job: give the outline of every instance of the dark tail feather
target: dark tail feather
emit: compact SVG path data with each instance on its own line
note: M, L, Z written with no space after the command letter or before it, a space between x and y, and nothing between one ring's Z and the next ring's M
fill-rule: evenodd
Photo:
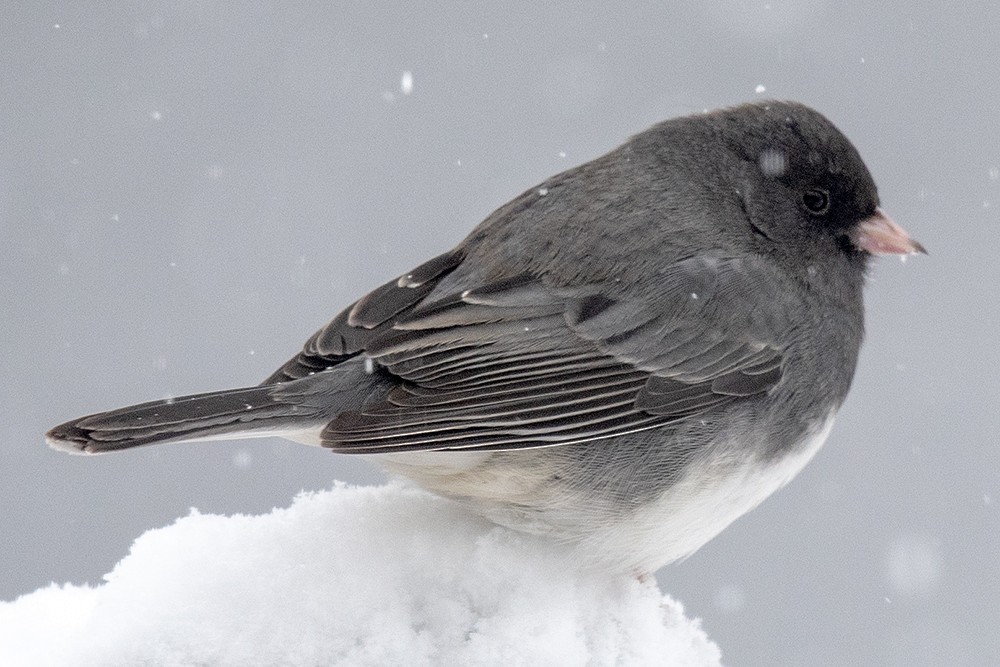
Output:
M202 439L238 434L254 437L307 428L313 423L319 424L332 413L330 406L317 405L314 392L283 391L280 385L269 385L201 394L145 403L76 419L51 429L46 435L49 446L74 453L101 453L149 444Z

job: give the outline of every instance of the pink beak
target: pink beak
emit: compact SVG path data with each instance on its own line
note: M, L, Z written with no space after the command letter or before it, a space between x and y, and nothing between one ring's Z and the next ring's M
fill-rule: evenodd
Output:
M874 255L884 255L897 254L902 255L922 253L927 254L925 248L918 242L911 238L907 232L890 218L881 208L876 208L876 212L870 217L860 222L854 230L850 233L850 237L855 246Z

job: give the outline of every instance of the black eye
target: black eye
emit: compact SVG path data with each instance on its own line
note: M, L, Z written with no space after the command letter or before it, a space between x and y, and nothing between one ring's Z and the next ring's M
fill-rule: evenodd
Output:
M802 194L802 201L807 210L816 215L824 215L829 210L830 204L830 198L829 194L826 190L818 189L811 189Z

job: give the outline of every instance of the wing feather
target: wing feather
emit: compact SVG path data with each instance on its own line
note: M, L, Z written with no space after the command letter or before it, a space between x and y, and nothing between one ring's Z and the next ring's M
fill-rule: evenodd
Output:
M302 352L271 376L270 382L311 374L361 355L372 361L376 371L390 380L389 389L359 409L344 412L331 421L321 436L325 445L343 452L378 453L423 449L487 450L547 446L600 439L670 424L720 406L768 392L781 381L782 357L765 328L754 324L753 314L732 311L730 300L737 303L748 268L717 259L694 258L680 262L662 275L662 299L626 299L608 285L553 286L528 273L481 283L464 274L442 293L443 280L462 264L462 252L447 253L368 294L311 337Z

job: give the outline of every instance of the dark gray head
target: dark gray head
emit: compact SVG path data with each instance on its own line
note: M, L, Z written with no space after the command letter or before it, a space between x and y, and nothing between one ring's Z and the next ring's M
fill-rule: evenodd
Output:
M879 210L878 192L871 175L853 144L823 115L799 103L770 101L739 106L668 121L653 129L642 139L671 165L688 164L692 180L702 178L714 197L729 198L736 215L725 217L727 229L724 233L738 249L771 256L797 266L836 262L857 266L860 273L872 254L918 252L923 250Z
M923 250L880 210L876 186L860 155L848 139L820 113L795 102L763 102L668 120L632 137L628 142L598 159L556 175L496 211L466 239L463 250L499 275L514 271L540 272L568 282L584 279L596 282L628 273L633 284L656 274L664 265L698 254L770 257L778 269L798 276L837 275L841 283L861 284L864 269L871 254L916 252Z
M823 115L801 104L785 102L767 102L745 105L709 114L705 120L723 142L743 163L741 196L759 251L782 254L783 248L811 261L834 250L863 265L870 253L852 241L858 226L877 215L879 200L876 186L869 171L852 143Z

